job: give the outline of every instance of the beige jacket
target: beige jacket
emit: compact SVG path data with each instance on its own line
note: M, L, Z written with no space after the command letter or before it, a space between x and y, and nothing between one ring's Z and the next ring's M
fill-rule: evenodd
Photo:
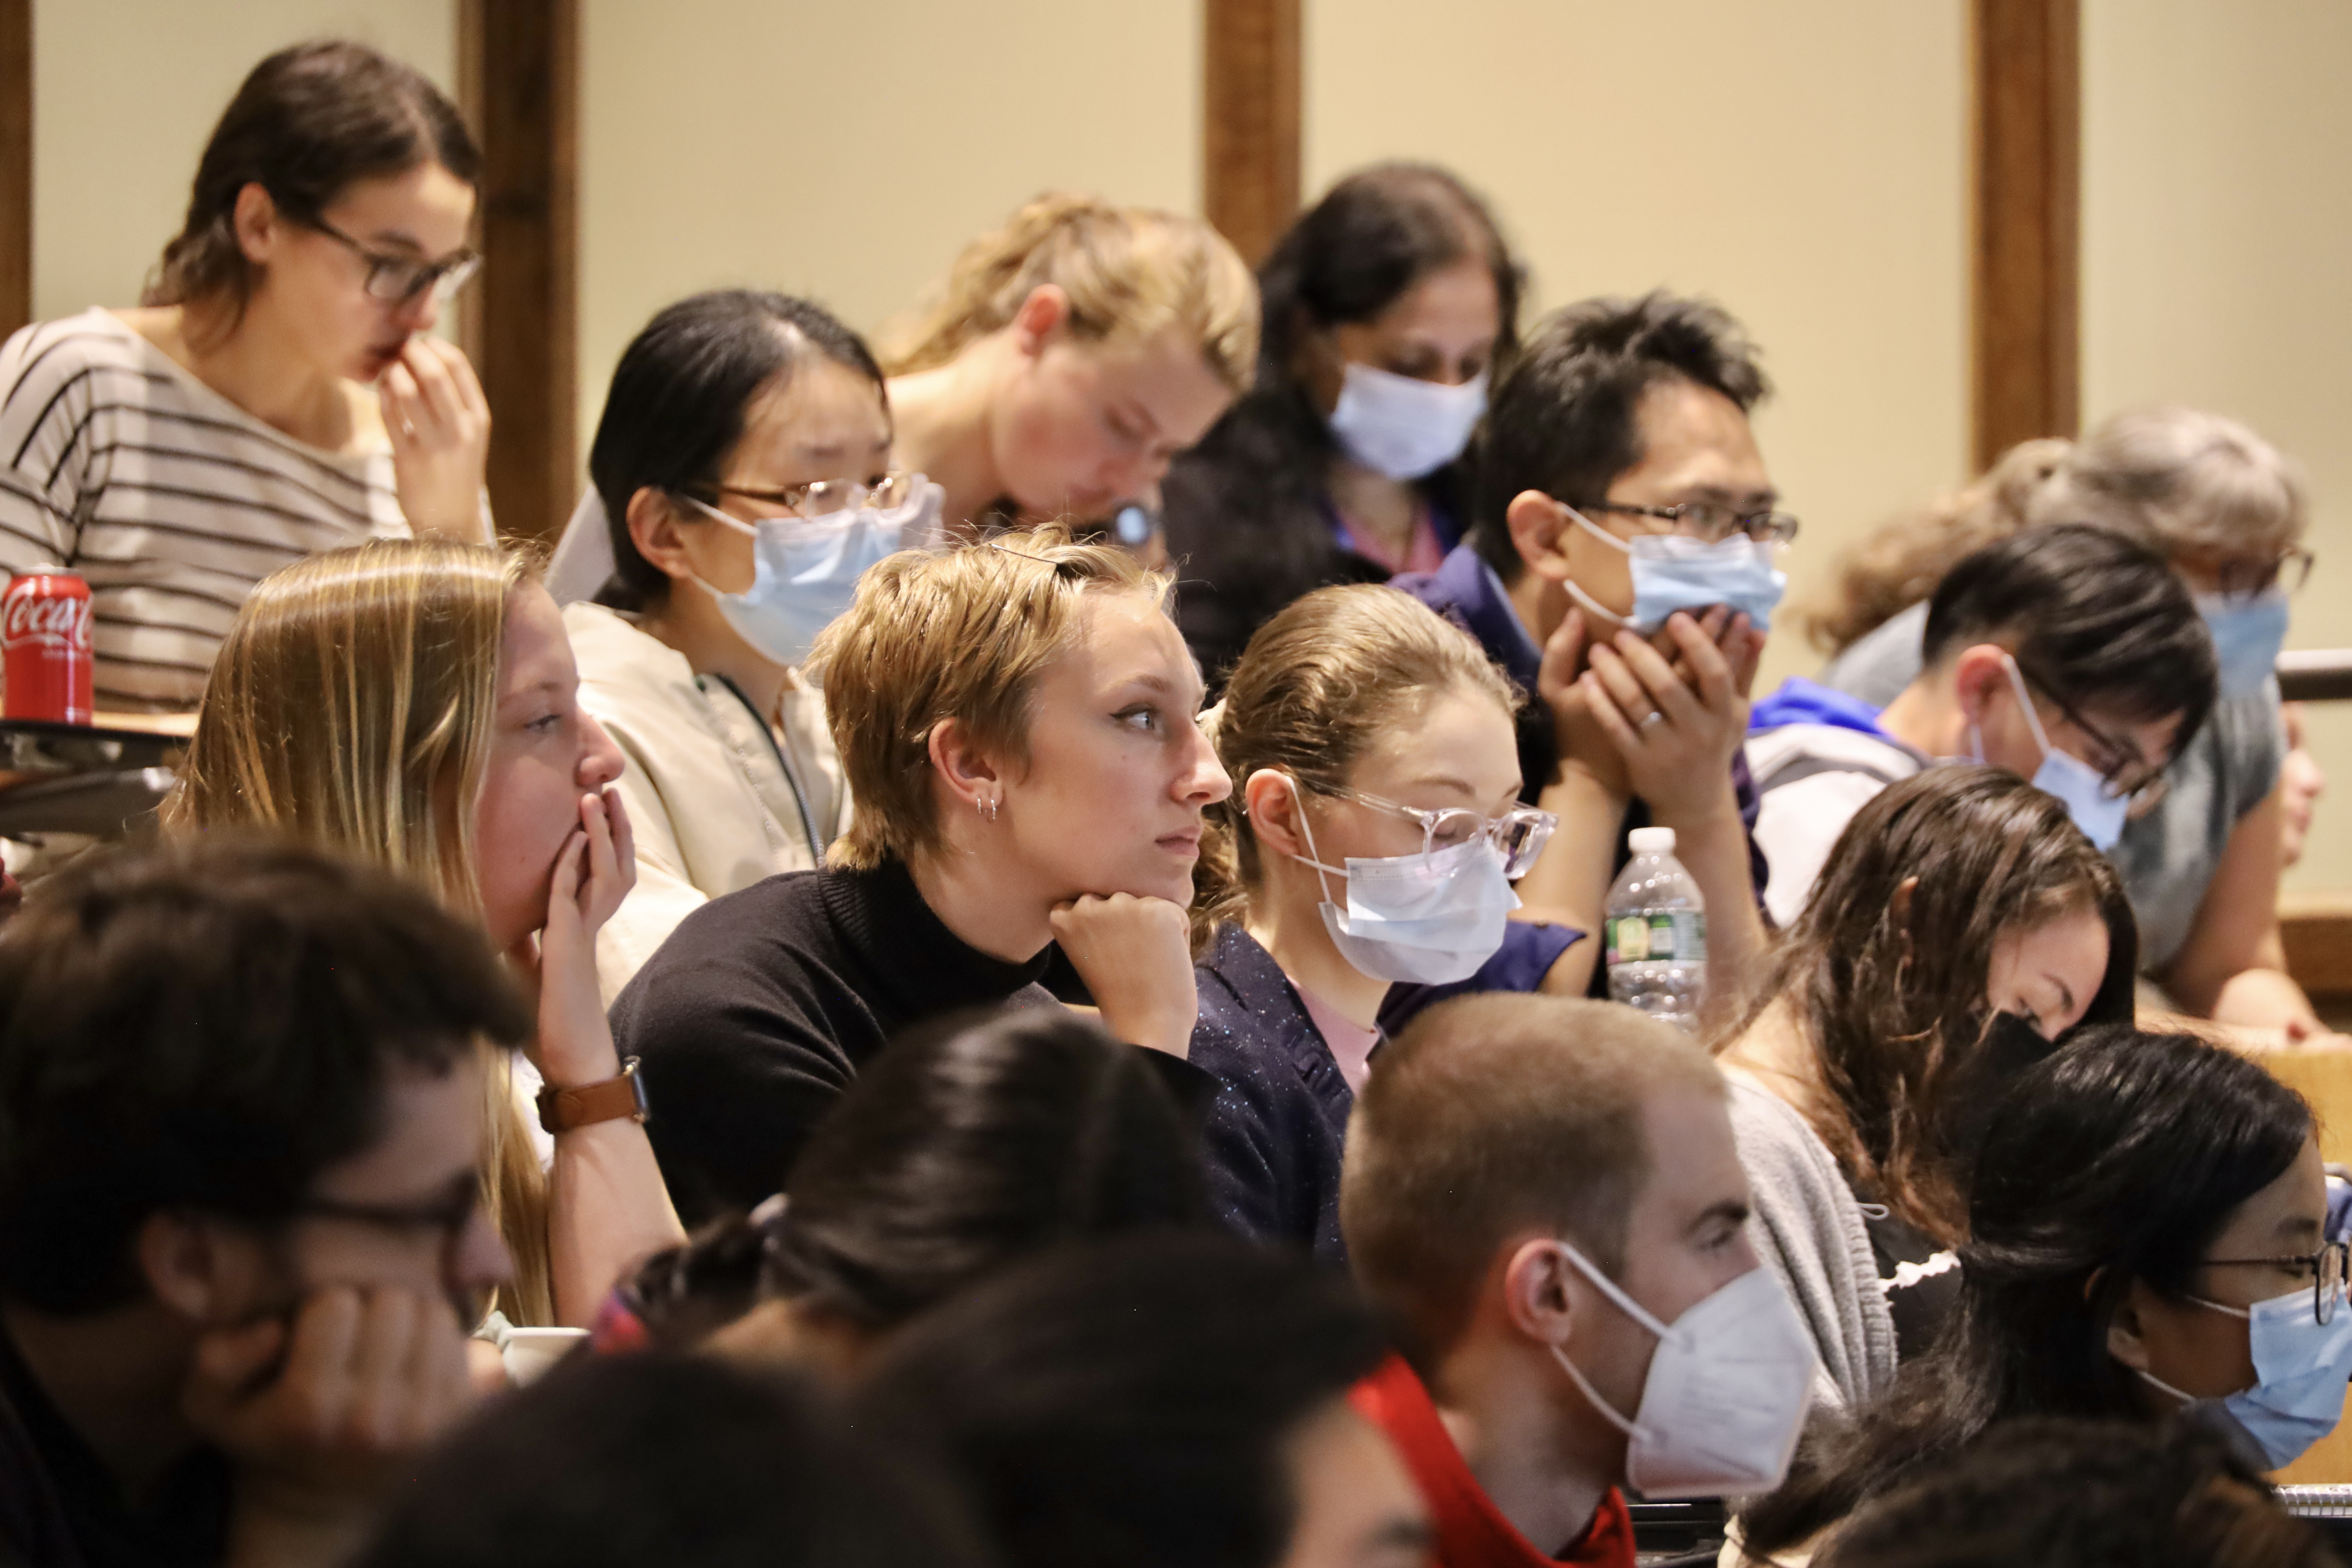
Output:
M793 674L788 678L780 726L770 727L722 678L696 676L685 658L611 609L581 601L562 612L581 675L580 704L604 727L627 759L618 787L635 832L637 883L598 938L598 959L604 997L608 1004L685 917L706 901L784 871L813 868L847 821L847 795L818 692Z

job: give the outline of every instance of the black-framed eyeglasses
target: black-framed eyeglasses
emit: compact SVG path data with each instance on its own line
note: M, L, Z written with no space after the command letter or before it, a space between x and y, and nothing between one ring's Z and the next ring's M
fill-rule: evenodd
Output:
M2133 747L2120 742L2090 721L2075 707L2020 665L2020 674L2029 687L2047 700L2067 721L2084 733L2100 753L2091 763L2099 772L2110 797L2128 800L2127 814L2134 820L2147 814L2168 795L2168 763L2148 763Z
M2314 1278L2314 1313L2318 1324L2329 1324L2347 1290L2347 1263L2352 1263L2352 1243L2337 1241L2326 1243L2312 1254L2239 1258L2206 1259L2207 1268L2263 1267L2312 1270Z
M310 220L308 226L344 245L366 263L368 269L362 288L368 296L386 303L404 304L429 289L439 302L446 303L475 273L482 260L479 254L468 249L432 263L375 250L321 218Z
M1696 538L1707 542L1718 542L1735 533L1744 533L1758 543L1784 544L1793 541L1800 530L1800 520L1792 514L1776 510L1743 512L1722 503L1701 501L1663 507L1602 500L1577 505L1578 511L1607 512L1658 519L1672 524L1670 531Z
M733 495L781 507L792 514L807 520L868 506L887 511L906 504L914 492L914 477L909 470L892 470L867 480L824 479L774 489L721 485L709 487L714 495Z
M1420 824L1424 834L1423 854L1458 847L1484 835L1495 847L1503 863L1506 878L1516 879L1531 868L1556 828L1558 820L1553 814L1528 807L1517 807L1492 818L1466 807L1424 810L1341 786L1310 786L1316 793L1350 800L1412 818Z
M455 1187L443 1198L405 1205L379 1205L314 1196L305 1198L293 1208L295 1216L341 1221L397 1232L440 1231L444 1259L454 1258L466 1233L480 1211L481 1194L478 1183L468 1177L462 1187Z

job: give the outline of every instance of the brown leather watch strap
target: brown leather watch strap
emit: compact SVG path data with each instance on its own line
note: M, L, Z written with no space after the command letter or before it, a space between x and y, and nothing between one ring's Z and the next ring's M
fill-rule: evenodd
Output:
M542 1127L551 1133L560 1133L599 1122L627 1118L643 1123L650 1113L638 1057L626 1058L620 1076L595 1083L567 1088L543 1087L537 1099Z

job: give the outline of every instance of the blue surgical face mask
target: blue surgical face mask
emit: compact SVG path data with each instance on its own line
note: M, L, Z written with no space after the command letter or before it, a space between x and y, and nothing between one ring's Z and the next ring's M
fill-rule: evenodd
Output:
M1739 532L1714 543L1678 534L1643 534L1627 542L1568 507L1570 519L1602 542L1629 555L1634 601L1630 616L1620 616L1599 605L1572 580L1563 584L1571 598L1589 613L1648 636L1658 630L1675 610L1697 615L1718 605L1746 615L1759 636L1769 632L1771 615L1785 593L1786 576L1771 565L1770 547Z
M741 593L724 593L698 578L731 627L761 655L780 664L795 667L806 658L820 631L849 608L859 576L871 565L908 545L929 538L944 491L917 478L909 501L885 511L866 506L809 519L789 514L747 523L690 497L685 499L712 520L753 538L755 574L751 587Z
M2290 601L2284 590L2274 586L2253 595L2198 594L2194 600L2211 637L2219 668L2220 693L2224 697L2242 697L2259 691L2273 674L2289 628Z
M2018 701L2042 756L2031 782L2034 787L2063 803L2071 819L2097 849L2105 852L2118 840L2129 810L2130 797L2114 794L2107 781L2095 768L2051 744L2014 658L2003 654L2004 666ZM1980 734L1971 726L1971 761L1984 763Z
M2247 1321L2257 1383L2219 1401L2220 1408L2260 1446L2273 1469L2290 1463L2336 1427L2345 1409L2348 1380L2352 1380L2352 1314L2339 1307L2327 1324L2316 1321L2312 1289L2305 1288L2245 1309L2190 1297L2195 1305ZM2151 1384L2189 1405L2210 1404L2198 1399L2143 1371L2139 1374Z

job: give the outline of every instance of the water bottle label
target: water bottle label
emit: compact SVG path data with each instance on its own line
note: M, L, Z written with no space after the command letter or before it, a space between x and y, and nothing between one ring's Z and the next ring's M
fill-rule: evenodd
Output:
M1606 921L1606 963L1611 965L1655 960L1704 963L1706 955L1705 916L1701 910L1675 910L1615 917Z

